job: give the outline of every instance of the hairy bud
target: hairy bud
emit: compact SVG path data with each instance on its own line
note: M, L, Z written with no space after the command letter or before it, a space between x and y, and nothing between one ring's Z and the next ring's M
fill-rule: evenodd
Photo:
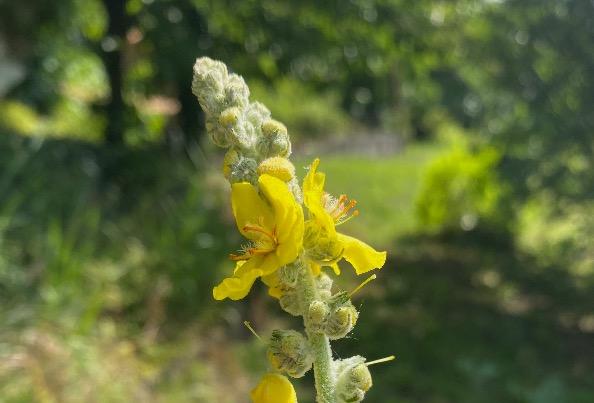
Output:
M331 292L333 281L328 275L322 272L315 278L316 286L319 295L322 300L328 300L331 296Z
M248 87L243 78L236 74L230 74L226 83L224 91L225 97L224 103L229 106L238 106L243 108L248 105L250 92Z
M230 171L228 179L229 179L230 183L245 182L249 182L253 184L257 183L257 172L256 174L257 164L254 159L241 156L228 166Z
M291 154L291 145L286 127L281 123L275 120L270 119L261 124L262 135L258 140L256 147L259 154L264 157L270 157L274 156L287 157Z
M316 301L312 301L308 309L307 315L305 319L305 323L308 330L312 332L321 333L325 332L326 325L330 309L327 303L319 300L314 300Z
M313 356L307 339L299 332L292 330L274 330L271 337L269 347L267 353L268 359L273 368L295 378L300 378L311 368L313 361Z
M332 340L340 339L346 336L354 327L358 318L358 312L351 302L347 293L345 292L340 292L331 297L328 301L328 303L330 310L325 328L325 334Z
M282 309L288 313L294 316L301 316L303 312L303 309L300 298L298 296L296 289L293 288L289 289L283 289L281 295L279 299L279 303Z
M305 222L304 236L303 243L306 255L310 259L322 265L331 263L336 261L342 257L343 247L336 236L331 236L313 220L309 220Z
M223 160L222 168L225 178L229 179L233 168L239 161L241 155L235 149L231 148L226 153Z
M336 386L336 396L339 403L352 403L359 402L363 400L366 392L372 387L372 377L365 363L365 358L359 356L355 356L348 359L337 361L335 364L336 373L338 374Z
M207 115L205 124L207 132L212 142L216 145L220 147L230 147L231 143L229 135L229 131L225 127L220 124L218 119L215 118L211 115Z
M196 95L203 110L208 114L217 115L222 107L225 89L225 85L228 79L228 72L224 63L205 57L196 59L193 69L192 92Z
M295 175L295 167L288 159L280 157L271 157L261 162L258 168L258 175L268 174L282 180L286 182L290 181Z

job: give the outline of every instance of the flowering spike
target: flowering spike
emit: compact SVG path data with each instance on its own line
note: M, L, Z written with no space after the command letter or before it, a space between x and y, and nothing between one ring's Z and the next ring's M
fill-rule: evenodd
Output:
M381 268L386 260L386 252L380 252L361 241L337 231L337 227L358 215L357 202L343 194L336 199L324 191L326 175L317 171L319 159L312 161L301 188L290 159L291 143L286 126L272 118L271 113L263 104L249 100L250 91L242 77L229 71L224 63L204 57L195 61L192 88L205 114L205 125L209 137L214 144L227 149L223 162L223 175L231 185L231 204L238 230L248 241L237 254L229 255L236 263L233 273L212 290L216 300L245 298L258 277L267 285L269 295L278 299L282 309L292 315L303 317L306 330L305 334L292 330L274 330L267 353L273 369L293 377L301 377L313 366L318 403L354 403L362 401L372 382L368 366L393 360L393 356L365 363L365 358L356 356L343 360L333 360L330 341L345 337L355 326L359 313L349 299L377 276L371 275L351 292L332 293L332 278L322 271L322 266L332 267L336 276L341 274L337 263L344 258L358 274ZM295 390L287 378L279 373L267 373L251 393L253 403L298 403ZM259 340L263 340L246 320L243 325ZM302 204L307 208L308 214L305 220Z

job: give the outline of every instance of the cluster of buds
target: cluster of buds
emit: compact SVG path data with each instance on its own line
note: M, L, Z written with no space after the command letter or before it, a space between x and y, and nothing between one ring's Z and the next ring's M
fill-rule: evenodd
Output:
M358 312L350 300L349 295L345 292L340 292L323 299L315 300L310 303L305 320L306 328L312 332L323 333L331 340L335 340L343 338L354 328L358 317Z
M205 114L207 134L215 145L228 149L223 162L223 173L230 183L245 182L256 183L258 176L264 173L274 176L288 183L296 198L300 199L299 187L295 177L295 168L288 159L291 153L291 144L287 129L283 124L271 118L271 113L262 103L249 101L250 91L242 77L236 74L229 73L224 63L204 57L196 60L193 71L192 91L196 95Z

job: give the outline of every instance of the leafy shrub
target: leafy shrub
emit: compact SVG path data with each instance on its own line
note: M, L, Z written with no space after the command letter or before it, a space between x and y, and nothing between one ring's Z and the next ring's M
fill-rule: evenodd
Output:
M500 210L505 192L505 187L498 179L495 169L500 159L500 155L495 149L485 148L476 152L472 152L466 147L456 145L451 151L435 160L428 168L424 177L421 190L416 202L416 213L421 224L433 230L452 229L459 226L466 230L470 230L476 227L480 221L485 220L493 223L499 220Z

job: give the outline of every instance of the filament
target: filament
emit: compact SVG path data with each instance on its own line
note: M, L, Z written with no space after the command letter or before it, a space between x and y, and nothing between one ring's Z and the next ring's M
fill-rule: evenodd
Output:
M259 341L263 341L261 337L260 337L252 327L249 321L244 321L243 323L246 327Z
M390 356L372 361L365 363L366 366L387 362L394 360L395 360L396 356L392 355Z
M374 280L377 278L376 274L374 274L365 280L351 292L349 293L349 297L351 297L357 292L365 286L365 285Z

